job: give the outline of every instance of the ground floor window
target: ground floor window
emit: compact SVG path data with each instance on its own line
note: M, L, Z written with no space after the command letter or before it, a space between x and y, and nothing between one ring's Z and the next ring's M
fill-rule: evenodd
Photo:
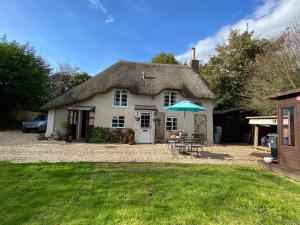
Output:
M166 120L166 130L171 131L176 131L177 129L177 118L173 117L167 117Z
M124 128L125 121L125 117L123 116L113 116L112 119L112 127L115 128Z

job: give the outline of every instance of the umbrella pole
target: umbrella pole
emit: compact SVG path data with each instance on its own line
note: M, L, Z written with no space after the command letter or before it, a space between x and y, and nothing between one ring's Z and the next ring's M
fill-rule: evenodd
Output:
M183 127L183 131L186 132L185 129L185 123L186 111L184 111L184 116Z

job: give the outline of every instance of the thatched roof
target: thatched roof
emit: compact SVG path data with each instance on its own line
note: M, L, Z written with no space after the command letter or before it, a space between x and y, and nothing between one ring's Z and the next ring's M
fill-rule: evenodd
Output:
M105 93L114 88L121 88L129 90L132 94L141 95L147 95L154 96L165 90L177 90L184 96L188 98L201 98L212 99L216 97L214 95L210 90L205 80L198 74L194 72L189 66L183 65L156 64L148 63L140 63L123 61L119 61L82 84L77 86L43 106L42 110L59 107L75 103L90 98L99 93Z

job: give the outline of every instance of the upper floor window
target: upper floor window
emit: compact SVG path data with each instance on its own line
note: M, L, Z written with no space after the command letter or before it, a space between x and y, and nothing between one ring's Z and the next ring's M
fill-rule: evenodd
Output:
M128 105L128 91L124 90L123 90L117 89L119 90L114 90L113 102L113 106L120 107L127 107Z
M164 93L164 100L163 105L164 107L168 107L173 105L176 104L176 100L177 94L175 91L167 91L165 92Z

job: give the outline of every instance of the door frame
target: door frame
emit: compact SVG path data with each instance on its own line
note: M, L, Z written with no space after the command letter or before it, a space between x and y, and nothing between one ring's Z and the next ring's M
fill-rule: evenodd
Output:
M134 123L135 139L136 143L145 144L147 144L154 143L155 133L155 125L154 121L153 121L156 110L135 110L134 114L135 116L135 118L140 118L138 121L135 119L134 118ZM150 141L148 142L141 142L140 138L141 130L142 132L141 124L141 114L143 113L149 113L150 115L150 129L149 127L150 135Z

